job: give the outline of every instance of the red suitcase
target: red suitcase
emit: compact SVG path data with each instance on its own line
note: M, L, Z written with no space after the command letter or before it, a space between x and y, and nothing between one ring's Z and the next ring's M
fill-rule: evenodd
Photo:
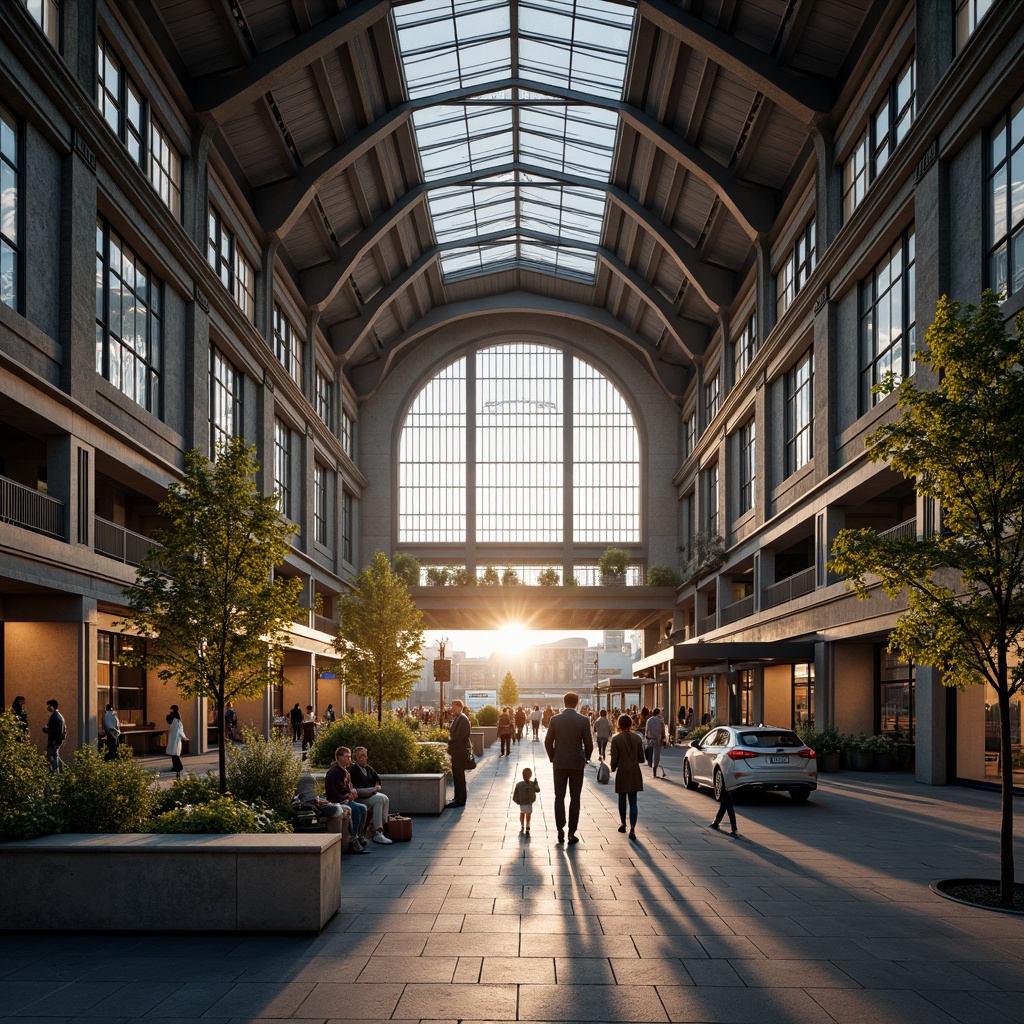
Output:
M384 832L385 836L395 842L399 842L410 841L412 837L412 822L411 818L392 813L388 818L384 825Z

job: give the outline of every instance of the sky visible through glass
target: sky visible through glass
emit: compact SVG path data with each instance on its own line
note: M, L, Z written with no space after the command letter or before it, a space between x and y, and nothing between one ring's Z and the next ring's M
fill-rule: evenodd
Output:
M616 112L586 103L586 97L620 100L635 11L631 5L603 0L521 0L516 4L491 0L417 0L393 8L400 49L410 99L420 99L463 88L473 95L416 111L413 124L425 180L437 184L427 197L446 280L518 265L592 282L606 201L603 184L609 180L617 128ZM545 92L545 88L579 93L571 101Z

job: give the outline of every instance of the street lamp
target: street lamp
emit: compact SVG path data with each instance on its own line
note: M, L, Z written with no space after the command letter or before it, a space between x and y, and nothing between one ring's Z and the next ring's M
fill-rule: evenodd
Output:
M434 680L439 683L439 723L444 725L444 682L450 681L450 673L451 665L449 660L445 659L445 650L449 639L446 637L436 640L439 650L439 658L434 660L433 667Z

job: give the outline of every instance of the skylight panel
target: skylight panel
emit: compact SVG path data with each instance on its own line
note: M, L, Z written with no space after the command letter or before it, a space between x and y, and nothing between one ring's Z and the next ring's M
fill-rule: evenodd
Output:
M545 85L618 100L621 96L635 13L633 5L609 0L494 0L414 0L392 8L409 97L415 99L458 88L481 87L481 94L464 101L416 110L412 120L425 182L482 175L502 165L517 169L469 183L430 190L427 200L445 278L484 272L518 261L537 269L592 281L607 197L606 191L568 181L608 182L619 123L617 111L564 100L542 92ZM485 89L513 78L536 81L537 89Z

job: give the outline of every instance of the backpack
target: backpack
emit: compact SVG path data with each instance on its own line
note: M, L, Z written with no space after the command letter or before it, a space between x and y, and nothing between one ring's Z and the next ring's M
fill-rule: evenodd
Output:
M521 784L517 783L514 788L512 794L512 801L520 805L522 802L521 798L522 794L520 786Z
M608 784L610 780L610 771L607 763L601 760L598 766L596 780L600 784Z

